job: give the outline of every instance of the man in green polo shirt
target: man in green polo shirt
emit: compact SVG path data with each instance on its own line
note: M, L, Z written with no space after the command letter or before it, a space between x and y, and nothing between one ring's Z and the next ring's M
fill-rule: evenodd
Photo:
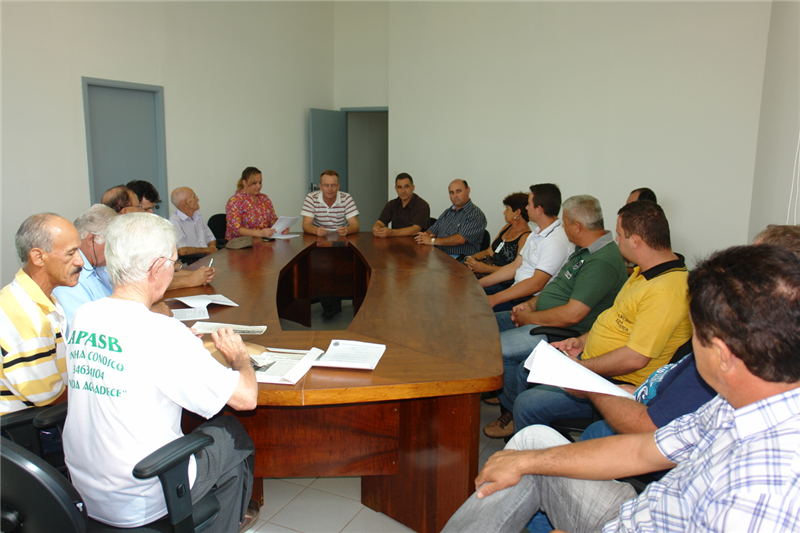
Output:
M500 328L505 382L512 383L516 378L517 367L531 352L535 346L534 338L530 336L530 330L538 326L568 327L582 334L589 331L597 318L603 311L611 307L617 294L627 279L625 263L611 233L605 230L602 211L599 201L590 195L578 195L567 199L562 206L563 227L570 241L576 245L576 250L569 258L556 277L543 289L539 295L507 312L495 313ZM501 404L501 415L499 419L486 427L484 431L488 436L497 437L513 434L512 402L501 392L498 397Z

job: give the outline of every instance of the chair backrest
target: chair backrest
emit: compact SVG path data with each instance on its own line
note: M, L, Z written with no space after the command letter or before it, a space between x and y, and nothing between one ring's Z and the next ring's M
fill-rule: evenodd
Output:
M3 523L3 531L18 533L37 532L86 533L88 519L86 509L78 493L65 477L43 459L5 438L0 446L0 469L2 473L0 480L0 494L4 517L9 517L10 524ZM12 522L18 522L16 528Z
M226 215L223 213L220 214L216 214L211 216L208 221L207 224L209 228L212 232L217 240L225 240L226 224Z
M481 250L485 250L488 249L491 244L491 236L488 231L489 230L484 230L483 236L481 244Z

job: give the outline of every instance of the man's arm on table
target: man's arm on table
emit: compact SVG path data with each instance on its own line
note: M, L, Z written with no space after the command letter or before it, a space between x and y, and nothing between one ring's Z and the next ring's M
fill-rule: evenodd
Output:
M662 454L655 443L654 433L640 433L627 435L619 435L540 450L505 450L492 455L475 480L478 499L518 483L522 475L531 474L565 477L575 479L600 480L608 480L637 475L671 468L676 466Z
M221 352L233 370L239 371L239 379L236 387L227 404L237 410L250 410L255 409L257 405L258 385L246 346L241 339L240 335L233 333L232 328L222 328L212 333L211 336L216 348Z
M378 220L373 226L372 231L373 235L380 238L391 237L414 236L421 232L421 226L417 225L412 225L404 228L392 229L386 226L382 221Z
M360 225L358 219L357 215L347 219L348 225L337 229L337 233L342 236L350 234L358 233L360 229Z
M540 270L535 270L533 276L519 282L504 290L489 296L490 303L493 307L498 304L529 296L540 292L551 278L552 276Z
M307 216L303 216L303 220L302 227L304 232L308 234L319 236L323 236L327 234L327 229L323 227L318 227L313 225L314 217Z
M529 308L513 314L518 326L532 324L536 324L541 326L562 327L570 327L582 320L591 310L591 308L579 300L571 299L564 305L541 311L534 311ZM531 304L530 300L527 304Z
M447 237L435 237L429 232L417 233L418 238L417 242L420 244L431 245L431 239L436 238L435 246L455 246L460 245L466 242L465 238L459 234L455 234Z

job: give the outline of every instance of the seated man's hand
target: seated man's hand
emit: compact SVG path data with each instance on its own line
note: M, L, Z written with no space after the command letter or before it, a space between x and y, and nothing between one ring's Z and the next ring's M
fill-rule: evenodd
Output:
M341 236L346 236L348 233L348 227L346 226L341 227L337 228L337 233Z
M189 278L191 286L195 286L208 285L213 279L215 275L215 269L212 267L202 267L190 273Z
M515 485L520 481L522 474L522 461L526 454L517 450L503 450L492 455L486 463L476 479L475 484L477 492L476 496L481 499L499 490Z
M375 227L372 232L374 236L380 238L385 238L389 236L390 230L388 227L384 226L379 226L381 227Z
M316 234L318 237L322 237L327 235L327 229L323 227L317 227L316 230Z
M221 328L211 334L212 339L216 348L221 352L232 368L239 369L244 364L249 364L250 358L247 348L239 334L234 333L230 327Z
M289 228L285 228L282 232L283 235L285 235L289 233Z
M429 232L419 232L415 237L415 242L418 244L429 245L431 244L431 240L434 236Z
M567 353L571 357L575 358L583 352L585 343L581 336L576 338L571 338L561 341L551 343L552 346Z

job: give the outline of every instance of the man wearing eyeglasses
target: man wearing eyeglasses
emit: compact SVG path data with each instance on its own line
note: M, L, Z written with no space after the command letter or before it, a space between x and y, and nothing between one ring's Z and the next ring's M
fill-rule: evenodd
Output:
M150 182L143 180L132 180L125 185L134 192L140 202L141 210L148 213L155 214L154 210L159 209L161 201L160 195L155 187Z

